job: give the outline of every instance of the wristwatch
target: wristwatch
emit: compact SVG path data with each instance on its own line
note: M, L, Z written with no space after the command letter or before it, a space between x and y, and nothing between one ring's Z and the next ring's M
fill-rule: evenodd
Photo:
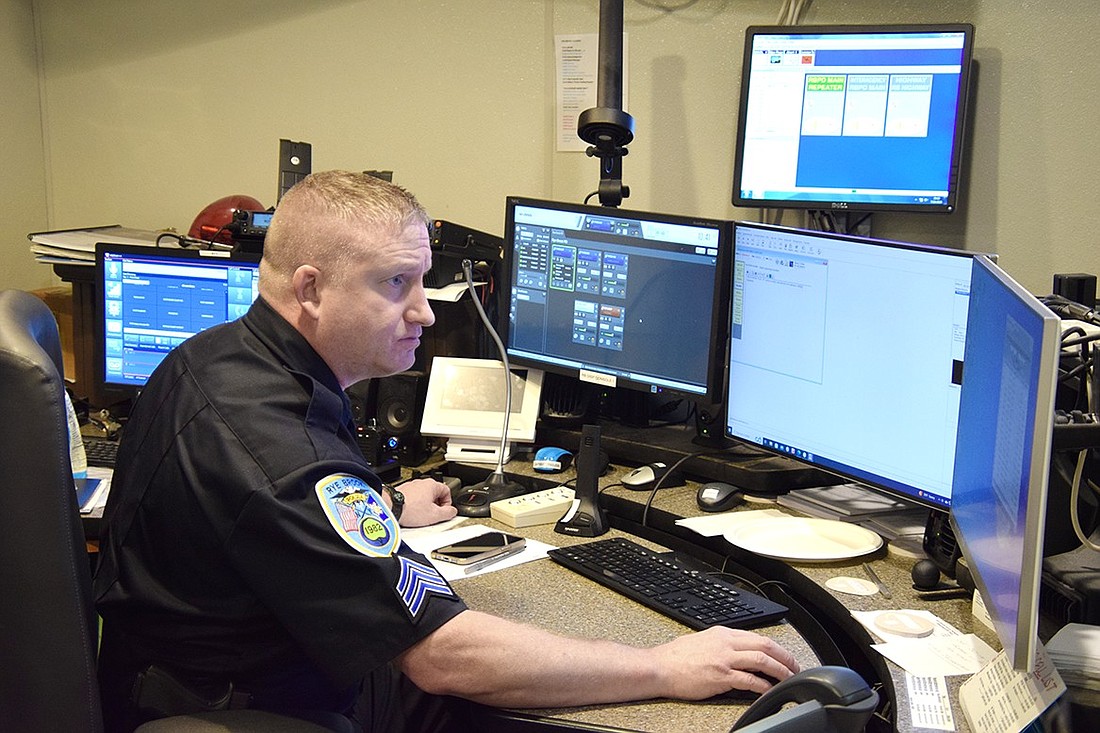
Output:
M382 488L383 492L389 494L391 507L390 507L395 519L399 520L403 511L405 502L405 498L402 492L387 484L383 483Z

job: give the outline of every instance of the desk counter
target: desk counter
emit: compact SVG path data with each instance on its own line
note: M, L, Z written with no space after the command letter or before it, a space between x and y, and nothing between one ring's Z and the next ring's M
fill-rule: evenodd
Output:
M548 559L544 559L457 581L453 585L470 607L565 635L606 639L634 646L654 646L671 640L689 631L686 627L580 576ZM747 704L730 698L700 703L684 703L666 700L524 712L547 722L598 725L613 730L668 732L694 731L700 733L727 731ZM793 626L785 622L757 630L773 638L793 652L803 667L819 664L817 656ZM584 541L554 533L550 524L516 530L491 521L477 519L493 527L559 546ZM642 540L648 547L663 549L658 545ZM623 535L619 530L613 530L606 536Z
M623 470L614 468L601 481L601 503L607 507L613 534L625 534L656 548L673 548L756 581L776 581L790 592L772 598L793 608L786 622L756 630L777 640L795 654L803 668L823 663L850 665L876 686L888 703L882 709L890 721L876 720L868 730L912 730L904 672L868 646L876 641L849 615L851 610L920 609L929 610L964 633L974 633L995 648L999 648L995 635L972 616L969 599L923 601L912 587L910 573L914 558L894 555L884 548L871 555L839 562L793 564L756 556L732 546L721 537L706 538L674 524L676 519L702 515L695 502L696 483L659 491L641 524L642 513L649 493L629 490L617 485ZM636 645L654 645L688 632L684 627L546 559L458 581L455 587L471 607L564 634L605 638ZM661 731L728 731L748 702L723 699L696 703L661 701L525 712L549 724L598 725L614 730ZM864 577L863 562L870 562L893 597L859 596L834 592L824 585L829 578L839 575ZM552 524L514 530L491 520L473 520L558 546L587 540L554 533ZM964 677L948 677L957 731L968 731L955 694ZM750 502L734 510L740 512L779 507L770 502ZM556 478L572 479L571 472Z

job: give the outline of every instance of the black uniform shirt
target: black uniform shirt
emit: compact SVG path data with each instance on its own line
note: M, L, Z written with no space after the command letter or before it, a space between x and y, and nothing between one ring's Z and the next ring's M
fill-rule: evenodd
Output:
M466 607L427 560L399 543L397 523L379 498L380 481L370 472L354 439L349 402L329 368L302 337L260 298L241 320L197 334L168 355L137 400L123 438L106 510L95 593L104 624L105 660L125 659L126 669L107 670L111 678L155 662L193 681L229 678L245 690L258 685L275 670L286 670L317 684L346 688L422 639ZM107 651L107 640L127 648Z

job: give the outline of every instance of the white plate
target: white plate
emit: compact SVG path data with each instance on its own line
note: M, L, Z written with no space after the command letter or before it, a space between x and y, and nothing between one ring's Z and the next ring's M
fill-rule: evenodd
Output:
M735 546L760 555L781 560L807 562L824 562L854 558L873 552L883 546L882 538L874 532L850 523L818 518L772 517L749 523L732 529L725 534L725 539Z

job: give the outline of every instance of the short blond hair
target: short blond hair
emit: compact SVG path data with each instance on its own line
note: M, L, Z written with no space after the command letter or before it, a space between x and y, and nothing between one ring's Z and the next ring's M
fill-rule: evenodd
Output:
M293 186L283 197L276 210L265 238L263 259L261 265L261 288L270 292L265 285L286 286L296 269L303 265L312 265L337 275L348 270L352 260L363 255L361 244L364 232L379 237L398 234L411 224L423 224L430 232L432 222L425 209L411 193L401 187L368 174L338 170L313 173Z

